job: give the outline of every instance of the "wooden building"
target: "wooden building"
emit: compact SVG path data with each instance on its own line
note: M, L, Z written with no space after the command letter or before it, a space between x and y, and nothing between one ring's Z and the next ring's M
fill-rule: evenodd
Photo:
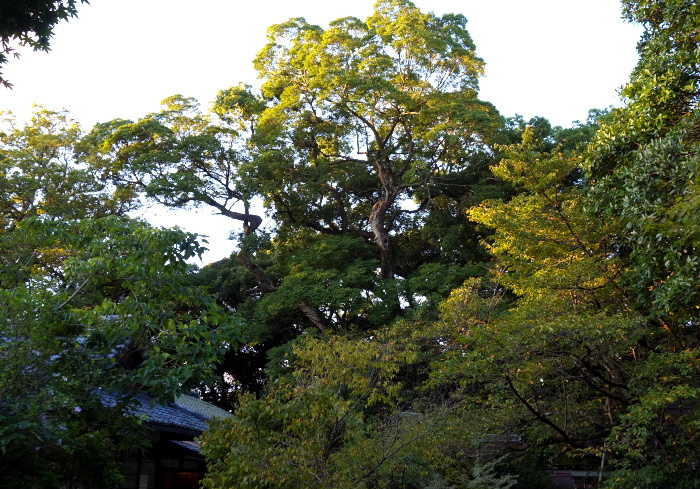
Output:
M151 446L144 452L137 450L121 454L121 461L125 478L122 485L122 489L197 489L205 471L205 462L200 453L199 443L195 439L208 428L207 422L214 418L231 417L230 413L194 397L185 395L177 398L174 403L168 405L154 404L148 396L140 395L133 415L142 416L151 432L150 436Z

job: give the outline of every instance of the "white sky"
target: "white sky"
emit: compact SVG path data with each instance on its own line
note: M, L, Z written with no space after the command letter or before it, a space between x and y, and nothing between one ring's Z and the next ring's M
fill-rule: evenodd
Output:
M258 85L251 61L265 43L267 26L295 17L305 17L307 21L324 26L332 19L347 16L366 18L372 11L375 0L355 0L351 3L322 0L244 0L92 0L90 5L79 5L79 17L57 25L49 54L23 51L20 60L11 59L2 72L15 85L13 90L0 89L0 110L11 110L22 119L28 116L35 102L50 108L68 108L87 130L95 123L118 118L135 119L158 110L161 99L177 93L197 98L206 108L220 90L241 82ZM642 28L621 21L619 1L609 0L413 0L420 9L438 14L452 12L465 14L478 54L486 63L486 76L481 82L480 98L492 102L503 115L545 116L555 125L569 126L573 120L585 120L589 109L621 104L616 92L627 80L637 58L635 48ZM228 256L236 244L225 239L237 223L202 208L195 217L160 212L152 221L159 225L178 225L190 231L209 236L210 250L202 260L206 263Z

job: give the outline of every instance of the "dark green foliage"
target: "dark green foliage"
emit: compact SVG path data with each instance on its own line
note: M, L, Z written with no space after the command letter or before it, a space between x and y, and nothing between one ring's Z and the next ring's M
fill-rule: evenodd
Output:
M592 211L618 224L614 245L627 267L620 280L628 294L629 304L644 317L644 329L651 335L641 347L652 351L639 373L652 380L646 385L636 381L630 386L637 398L626 419L617 426L611 436L622 452L628 450L630 454L620 465L621 477L614 487L656 487L666 485L692 487L699 482L691 464L697 464L697 411L699 376L697 361L700 342L698 323L700 260L698 253L698 190L698 136L699 116L697 111L699 72L698 5L694 2L627 1L623 3L627 17L645 25L645 32L639 45L640 61L623 93L628 99L627 106L612 113L587 151L588 168L594 180L589 205Z
M75 486L98 487L113 486L117 480L116 450L137 446L147 440L138 432L141 421L124 415L131 395L146 391L155 399L167 400L211 377L224 350L238 341L239 320L216 306L214 299L201 289L184 284L187 258L200 251L194 237L177 230L159 230L121 217L57 222L30 219L22 221L11 235L25 246L14 250L12 257L24 265L23 280L6 275L0 283L1 330L0 419L3 487L25 487L36 483L43 487ZM42 272L32 257L60 248L64 258L54 276ZM8 250L3 250L3 259L11 258Z
M35 50L49 51L50 38L53 34L53 28L62 20L66 20L77 15L76 0L1 0L0 5L0 69L8 60L8 56L14 49L10 46L11 41L16 40L21 44L30 46ZM0 83L7 88L11 88L11 84L0 76ZM79 0L83 3L90 3L86 0Z
M163 402L210 379L225 350L239 343L240 319L218 306L204 289L187 283L188 260L203 252L196 236L177 229L159 229L121 215L130 205L130 196L107 186L90 168L75 162L76 148L81 143L78 125L68 123L65 115L39 110L29 125L0 134L0 263L0 435L0 487L117 487L120 476L116 460L119 449L138 448L147 442L141 419L127 415L132 396L143 391Z
M610 113L610 109L590 109L585 124L575 120L572 127L564 128L560 126L552 127L548 120L542 117L534 117L526 122L522 116L518 115L505 120L505 126L502 132L503 144L518 144L522 142L522 138L526 129L531 128L532 134L539 142L541 151L550 152L556 148L561 151L568 152L579 149L583 149L593 138L601 122L607 119Z

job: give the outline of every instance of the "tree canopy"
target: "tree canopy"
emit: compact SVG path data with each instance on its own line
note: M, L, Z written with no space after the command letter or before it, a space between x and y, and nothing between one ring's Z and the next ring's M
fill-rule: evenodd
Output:
M119 480L114 451L139 444L137 421L120 415L135 392L146 391L161 400L190 387L235 414L204 433L201 447L209 465L203 487L447 489L548 487L547 470L581 470L605 488L697 487L699 388L698 129L698 7L692 2L622 1L624 16L646 27L639 45L639 63L624 90L624 107L591 111L587 122L555 128L544 117L506 119L477 93L484 67L461 15L424 13L408 0L380 0L368 19L341 18L322 28L299 17L269 28L268 42L254 61L262 83L259 91L241 83L221 91L208 113L186 95L168 97L160 111L136 119L102 122L86 133L66 113L40 109L22 128L9 115L0 134L0 269L1 335L0 464L14 486L115 485ZM203 249L197 237L177 229L160 229L128 217L130 210L155 203L172 208L209 209L229 218L237 247L230 257L194 271L187 261Z
M270 28L268 44L254 62L264 83L259 94L243 84L221 91L210 114L202 114L195 101L178 95L164 101L164 109L134 122L118 120L96 126L87 137L86 161L101 169L116 187L172 207L204 206L241 223L241 247L234 259L203 271L209 283L218 287L221 299L250 318L247 361L233 351L228 373L252 358L284 344L311 326L324 332L341 328L358 331L385 325L418 309L419 304L428 300L432 308L466 277L482 273L485 257L476 228L462 217L464 210L485 196L506 194L509 190L493 178L488 165L494 161L493 143L503 138L502 119L492 105L477 98L478 79L484 64L477 56L463 16L424 14L409 2L383 2L366 22L352 18L338 19L325 30L298 18ZM262 202L274 222L269 230L260 229L262 218L250 210L255 201ZM239 372L249 387L260 386L260 378ZM447 281L434 280L438 273Z

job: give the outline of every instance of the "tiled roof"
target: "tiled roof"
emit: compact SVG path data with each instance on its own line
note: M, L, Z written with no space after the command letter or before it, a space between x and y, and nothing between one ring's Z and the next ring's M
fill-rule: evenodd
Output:
M232 417L232 414L214 405L192 396L188 395L179 395L175 401L175 405L192 413L202 416L207 419L218 418L225 418Z
M135 408L135 414L140 415L145 417L147 423L157 425L179 428L200 432L205 431L208 427L203 416L192 413L175 405L171 405L153 404L149 398L140 394L137 398L138 407Z
M192 396L182 395L177 398L173 404L155 404L151 398L144 394L138 394L135 399L135 404L132 408L132 414L143 417L148 424L184 429L201 433L208 428L206 421L213 418L231 417L231 414L213 405Z

